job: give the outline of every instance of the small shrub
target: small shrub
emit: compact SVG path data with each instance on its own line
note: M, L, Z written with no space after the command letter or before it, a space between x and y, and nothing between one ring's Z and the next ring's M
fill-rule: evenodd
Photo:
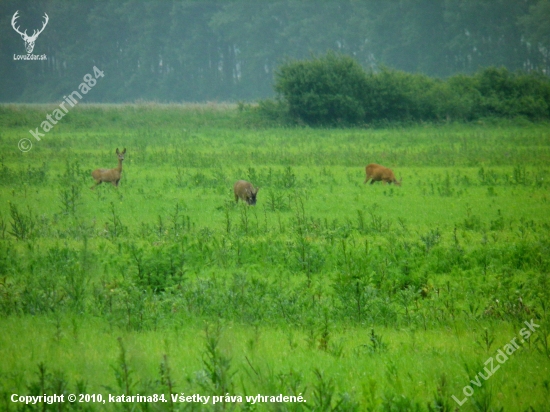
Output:
M311 125L328 124L355 124L361 122L364 116L364 102L367 80L364 70L354 59L348 56L338 55L331 52L324 56L305 61L296 61L284 64L276 71L275 91L281 95L288 104L289 114L293 117Z
M30 238L33 236L36 224L35 218L34 217L29 209L28 215L20 212L16 205L10 202L10 209L11 223L10 221L11 229L7 232L19 240L25 240Z

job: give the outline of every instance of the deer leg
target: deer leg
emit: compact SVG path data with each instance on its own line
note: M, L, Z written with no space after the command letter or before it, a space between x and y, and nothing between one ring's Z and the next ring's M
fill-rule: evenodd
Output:
M93 190L100 184L103 182L100 180L98 181L96 181L95 185L94 185L89 189Z

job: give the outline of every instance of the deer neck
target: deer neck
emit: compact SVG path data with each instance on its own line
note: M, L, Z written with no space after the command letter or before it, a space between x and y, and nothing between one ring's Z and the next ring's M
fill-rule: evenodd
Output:
M118 165L116 169L120 174L122 171L122 161L123 161L122 159L118 159Z

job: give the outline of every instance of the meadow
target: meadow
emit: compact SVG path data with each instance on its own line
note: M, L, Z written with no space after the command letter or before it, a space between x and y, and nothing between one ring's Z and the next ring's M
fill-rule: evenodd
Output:
M81 105L75 108L38 142L30 134L55 107L28 105L0 105L0 410L32 410L455 411L546 411L550 404L550 134L548 124L517 120L330 129L276 126L258 117L253 107L242 105ZM85 402L27 405L12 401L12 395L56 394L164 395L166 402L120 403ZM120 185L103 184L92 190L91 170L117 166L116 149L127 148ZM392 168L403 185L363 184L366 164L376 162ZM260 187L256 207L234 202L232 183L242 178ZM301 396L306 402L247 402L245 396ZM182 395L221 396L219 403L180 402ZM33 148L24 154L17 148L19 139L30 138Z

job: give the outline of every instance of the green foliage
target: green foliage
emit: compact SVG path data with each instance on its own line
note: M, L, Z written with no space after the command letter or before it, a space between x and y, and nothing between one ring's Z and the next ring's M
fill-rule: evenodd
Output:
M14 203L9 203L11 220L10 223L11 229L7 232L19 240L25 240L31 238L34 234L36 223L35 219L29 207L28 214L22 213Z
M22 131L9 127L0 143L5 166L16 175L48 159L43 180L1 182L0 227L0 328L0 409L16 409L9 399L12 393L27 393L38 362L54 366L69 392L76 388L88 393L112 392L221 395L302 394L308 402L270 406L274 410L380 410L453 410L456 396L472 377L461 373L461 358L477 365L517 334L519 326L531 318L541 325L530 342L492 377L493 390L476 392L478 407L531 406L537 410L548 404L544 380L530 371L545 365L549 351L548 317L550 252L548 211L549 143L546 125L516 123L428 125L381 129L243 128L242 113L222 112L175 107L75 108L73 124L38 143L30 154L12 153ZM121 187L102 185L92 192L90 170L102 165L116 147L130 141ZM364 165L372 160L390 165L403 180L402 188L364 184ZM232 182L244 178L261 187L256 206L234 205ZM270 410L266 405L236 405L225 402L225 409ZM194 408L169 401L155 405L160 409ZM43 372L45 387L52 387L57 373ZM91 129L79 130L83 121L95 124ZM529 401L517 394L530 388ZM205 340L200 337L205 323L209 325Z
M29 165L26 170L18 169L11 169L2 162L2 167L0 175L0 183L5 184L13 184L22 182L26 182L23 184L42 184L47 182L47 176L48 168L45 162L41 165L36 167ZM0 111L4 110L0 107Z
M32 381L28 386L28 393L32 396L38 396L48 394L57 394L66 398L70 392L69 392L67 379L62 371L49 372L45 364L41 362L38 365L36 380ZM41 410L55 410L54 404L49 404L44 403L44 408Z
M274 88L288 108L288 114L294 121L314 125L345 125L366 123L457 120L469 121L487 117L502 117L506 118L523 117L532 120L547 120L550 116L550 80L545 76L535 73L511 73L505 68L488 68L480 70L472 76L456 75L444 81L417 74L411 74L382 67L379 71L365 72L352 57L329 53L325 56L303 61L296 61L284 64L278 70ZM281 107L282 102L263 102L258 109L270 118L279 115L279 119L283 120L281 108L274 112L273 107Z
M364 121L369 123L374 122L388 121L392 122L403 121L434 120L438 119L436 106L433 98L435 94L433 89L438 84L435 80L419 74L412 74L383 68L379 73L371 72L367 74L368 84L364 92L364 110L365 114Z
M119 392L128 395L134 394L135 388L137 383L134 377L135 373L128 360L127 351L122 339L119 336L118 341L120 350L117 362L112 367L117 384L117 388L107 388L113 392ZM123 405L123 408L127 410L131 410L130 405Z
M61 97L75 90L92 67L85 62L94 62L105 74L85 97L86 102L128 102L142 99L162 102L251 101L272 96L273 73L284 58L304 59L311 53L324 53L328 50L352 56L364 66L377 68L384 64L402 71L446 78L457 73L472 73L484 67L505 65L511 71L524 68L548 71L549 30L550 12L546 1L527 1L507 0L476 2L452 2L443 0L404 2L388 2L347 0L320 2L297 0L270 0L269 5L242 0L228 2L220 0L199 4L194 0L139 2L131 0L104 0L99 8L94 2L68 3L62 0L49 0L56 14L37 41L34 53L47 55L48 61L66 61L71 63L56 65L27 65L20 71L20 62L12 58L1 67L0 102L63 102ZM11 18L15 10L19 10L21 29L30 32L41 27L43 12L31 3L19 4L17 0L4 0L2 14ZM25 54L24 43L8 23L0 26L0 38L5 39L5 56ZM7 124L0 113L0 129L9 125L37 128L44 119L44 111L38 116L28 115ZM341 97L337 103L355 113L356 103ZM89 17L77 27L71 23L83 16ZM73 122L72 111L59 122ZM73 123L83 127L93 126L93 122ZM59 40L57 33L65 33L66 37ZM157 35L162 26L164 36ZM115 114L109 120L121 119ZM56 31L50 30L55 20Z
M291 62L281 66L276 73L276 79L274 88L277 93L281 94L288 104L288 109L291 116L310 124L356 124L364 118L364 100L367 84L363 69L355 60L348 56L329 53L324 56L305 61Z
M204 368L197 374L196 379L200 387L208 393L234 394L234 385L233 380L235 373L232 369L231 363L232 359L223 352L220 347L220 342L222 330L219 323L214 326L208 325L205 328L206 342L202 360ZM220 408L225 410L225 407L218 406L216 409Z
M535 73L529 74L520 72L511 74L506 68L497 68L493 67L478 71L474 76L474 83L477 91L481 97L478 105L474 107L479 117L511 117L523 116L532 120L548 119L550 115L550 82L548 77Z

